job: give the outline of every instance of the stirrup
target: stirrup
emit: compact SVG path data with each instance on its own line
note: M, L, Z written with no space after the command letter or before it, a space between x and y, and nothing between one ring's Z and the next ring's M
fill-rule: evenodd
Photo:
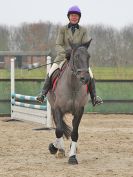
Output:
M47 99L45 95L38 95L36 98L37 101L41 103L46 102L46 98Z
M103 101L101 97L100 96L96 96L97 100L95 105L98 105L103 104Z
M94 103L93 101L93 106L99 105L103 103L102 99L100 98L102 97L96 96L95 99Z

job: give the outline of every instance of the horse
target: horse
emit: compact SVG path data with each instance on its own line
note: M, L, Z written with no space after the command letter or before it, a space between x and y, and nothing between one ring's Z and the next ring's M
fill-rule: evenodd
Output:
M90 56L87 50L90 44L91 40L81 45L75 45L71 44L72 51L70 57L70 59L64 71L59 79L56 87L54 91L52 90L49 91L47 97L49 102L51 106L52 113L54 122L56 127L55 130L56 139L54 143L50 143L49 146L49 150L51 154L55 154L61 157L65 156L64 144L63 139L63 135L68 139L71 135L71 140L69 158L68 163L71 164L78 164L77 156L76 155L77 151L78 131L79 126L82 116L84 112L84 108L89 98L88 97L87 86L90 80L90 75L88 71L89 65L89 60ZM68 126L64 119L63 119L66 113L71 113L73 117L72 124L72 128Z

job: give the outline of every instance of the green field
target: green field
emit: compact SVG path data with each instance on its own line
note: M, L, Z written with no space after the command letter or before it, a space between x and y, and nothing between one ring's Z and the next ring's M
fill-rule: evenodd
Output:
M91 68L96 79L133 79L133 67L93 67L95 68ZM46 72L45 68L38 68L40 69L31 70L29 71L25 69L16 69L15 72L15 78L44 78L45 74L46 76ZM3 78L10 78L10 71L8 70L4 70L0 69L0 76L1 80Z
M26 78L29 79L27 78L39 79L44 78L44 77L46 74L46 70L43 68L39 69L32 70L22 69L15 69L15 78L26 79ZM6 70L0 69L0 79L3 79L10 78L10 70Z
M96 67L92 68L92 70L96 79L133 79L133 67Z

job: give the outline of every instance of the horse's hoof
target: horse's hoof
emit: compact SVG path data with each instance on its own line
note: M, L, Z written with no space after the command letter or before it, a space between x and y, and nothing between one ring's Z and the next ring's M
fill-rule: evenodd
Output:
M76 155L71 156L69 157L68 164L70 164L74 165L78 164L78 162L76 158Z
M51 154L56 154L58 150L58 148L56 148L53 144L52 142L50 145L49 143L49 150Z
M64 158L65 157L65 153L64 149L59 149L56 154L56 158Z

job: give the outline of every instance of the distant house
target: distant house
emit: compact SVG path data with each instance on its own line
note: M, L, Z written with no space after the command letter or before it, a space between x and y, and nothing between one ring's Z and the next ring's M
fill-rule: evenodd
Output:
M25 68L30 65L37 64L35 65L45 64L46 62L46 56L47 56L45 52L37 52L39 51L31 52L14 52L4 51L0 51L0 69L9 68L10 68L10 59L13 57L17 58L16 59L15 63L16 67L21 68Z
M0 56L0 69L4 68L5 66L4 56Z

